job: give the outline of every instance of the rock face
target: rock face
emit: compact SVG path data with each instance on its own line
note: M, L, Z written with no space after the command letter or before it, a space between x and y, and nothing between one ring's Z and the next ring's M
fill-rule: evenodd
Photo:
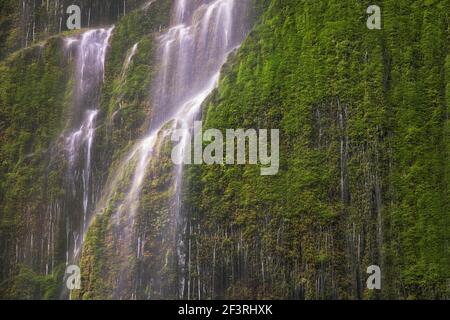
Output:
M102 292L115 299L182 298L190 296L190 285L186 280L187 255L183 235L186 228L185 219L181 211L181 187L183 171L181 167L173 166L171 158L171 139L173 131L179 128L190 129L199 114L201 104L217 84L219 71L227 56L246 36L248 12L248 1L219 0L214 2L204 1L177 1L173 11L171 27L157 38L156 59L159 68L152 86L152 110L148 135L134 145L119 163L108 184L110 191L105 197L102 212L102 227L98 226L95 232L88 235L92 240L82 259L82 270L93 270L92 252L103 243L111 244L97 258L102 265L115 267L98 273L87 272L82 275L85 281L101 282L110 286ZM89 290L81 289L81 298L95 298L98 292L95 286L89 286Z
M67 11L67 8L72 5L76 5L80 7L81 11L81 28L93 28L112 24L125 15L135 9L145 5L150 1L144 0L112 0L108 1L98 0L4 0L0 6L2 16L1 20L2 24L2 30L0 34L2 45L0 52L0 57L12 50L27 47L48 37L55 34L67 31L67 21L70 15Z
M63 298L69 295L64 289L63 275L66 265L79 261L83 242L92 217L114 160L127 146L129 140L140 136L140 129L150 111L149 97L152 74L153 52L152 44L155 34L168 23L170 17L171 1L156 1L149 6L133 11L121 18L117 25L98 29L83 30L77 33L52 37L43 42L12 54L2 62L2 120L2 168L1 205L2 209L0 241L2 250L1 277L1 295L7 298ZM132 52L137 43L141 50Z
M436 1L418 10L411 9L409 1L383 1L382 30L370 30L366 27L365 4L355 1L272 1L263 18L223 72L221 84L205 107L206 128L280 128L280 173L274 177L261 177L254 166L213 166L193 167L186 190L189 195L184 203L188 212L191 270L190 279L195 297L228 298L277 298L281 297L318 299L403 298L448 298L449 254L448 250L449 220L448 96L449 91L448 2ZM371 291L366 288L367 268L372 265L380 266L382 273L382 290Z
M0 297L22 299L148 299L279 298L312 299L449 298L450 177L449 86L450 69L448 1L429 1L419 9L412 5L413 1L383 0L381 30L369 30L366 26L366 5L359 1L239 0L71 1L43 0L5 1L0 6ZM192 130L193 120L202 119L206 129L280 129L280 169L276 176L260 176L260 167L252 165L174 165L171 156L173 147L172 134L176 129ZM83 31L65 32L66 8L70 3L81 6ZM73 264L81 266L81 289L67 292L65 267ZM367 270L372 264L382 268L381 290L366 289Z

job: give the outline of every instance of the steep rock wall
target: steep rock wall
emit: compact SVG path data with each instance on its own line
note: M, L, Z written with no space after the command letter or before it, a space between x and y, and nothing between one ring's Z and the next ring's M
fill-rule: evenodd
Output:
M382 1L382 30L368 30L366 10L371 3L364 1L304 1L274 0L262 20L224 71L219 87L205 105L204 118L208 128L269 128L281 130L280 173L272 177L259 177L259 169L253 166L193 166L189 171L185 188L185 208L190 218L186 239L190 244L190 280L194 297L227 298L300 298L316 299L405 298L448 298L449 255L448 96L448 41L449 1ZM366 290L366 268L376 264L382 269L382 291Z

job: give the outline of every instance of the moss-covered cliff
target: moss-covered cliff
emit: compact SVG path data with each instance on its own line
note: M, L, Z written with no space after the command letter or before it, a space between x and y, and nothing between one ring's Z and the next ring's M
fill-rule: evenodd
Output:
M74 197L68 181L64 134L72 128L76 53L67 51L65 37L78 38L86 29L64 34L66 4L82 5L83 27L115 25L107 52L92 154L92 221L79 258L82 288L71 293L72 299L239 298L364 299L390 298L409 299L449 298L450 260L450 123L448 118L450 93L449 0L394 0L366 1L253 0L252 20L256 25L242 46L233 53L223 69L219 86L202 106L205 128L280 129L280 170L276 176L261 176L258 166L185 166L182 199L176 199L175 168L170 158L172 143L164 130L156 137L156 152L149 162L133 222L122 209L138 160L131 156L147 132L153 109L150 86L159 67L155 60L156 38L169 24L173 0L157 0L142 8L147 1L86 1L24 1L21 7L15 1L0 2L0 298L37 299L65 298L63 274L68 260L69 229L80 219L79 189ZM382 290L366 290L367 266L380 265L382 273ZM369 30L366 26L368 5L378 4L382 11L382 30ZM174 209L182 201L181 217L174 217Z
M264 178L254 166L195 166L189 169L185 205L189 215L191 270L189 277L193 287L191 295L212 298L448 298L450 255L448 244L450 232L448 103L449 73L449 1L378 1L382 11L382 30L369 30L366 26L368 1L319 1L275 0L243 46L225 68L219 87L205 105L204 118L209 128L277 128L281 129L280 174ZM382 291L366 290L366 268L371 265L380 265L382 272Z
M71 13L67 13L68 6L77 5L81 10L80 14L81 24L81 28L93 28L113 23L134 10L147 4L149 0L40 0L2 0L0 4L0 58L17 49L30 46L37 42L45 39L52 35L67 31L67 21Z
M1 72L0 117L1 160L0 165L0 297L5 298L60 298L66 295L60 291L64 288L63 276L68 253L69 232L80 218L79 196L73 196L67 171L68 167L64 133L73 129L71 118L75 116L73 108L76 72L75 67L76 53L69 49L65 41L67 37L77 38L86 29L56 36L11 54L0 63ZM115 26L107 54L103 87L101 91L100 113L96 125L95 147L92 153L94 158L92 198L100 197L103 186L114 169L113 162L119 158L130 142L142 135L150 111L150 82L154 73L153 60L153 40L158 31L166 25L170 15L171 1L159 0L146 7L129 12ZM132 57L131 52L135 43L137 49Z
M54 201L64 192L61 188L61 173L64 163L57 162L56 139L59 133L64 127L64 114L68 107L71 94L70 62L64 55L62 38L53 38L40 45L19 51L1 63L0 98L0 137L1 141L0 198L1 218L0 225L1 269L0 276L2 296L21 298L47 297L54 294L56 284L48 291L47 280L55 279L62 271L57 261L62 258L61 246L53 241L62 220L60 216L51 215L47 209L55 204ZM21 275L10 283L18 271ZM46 279L38 275L48 275Z

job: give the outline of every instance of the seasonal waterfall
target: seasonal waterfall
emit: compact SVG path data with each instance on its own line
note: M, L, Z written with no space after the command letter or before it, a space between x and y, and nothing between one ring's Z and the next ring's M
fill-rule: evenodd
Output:
M83 300L136 299L168 300L369 299L450 299L450 93L449 0L433 0L421 6L414 1L382 0L379 4L362 1L220 0L0 0L0 300L78 299Z
M91 30L83 33L80 39L74 38L66 38L66 49L74 53L76 57L76 72L72 118L70 127L75 129L66 136L66 146L68 161L68 178L70 185L70 191L74 208L81 208L81 215L76 213L67 229L67 242L66 265L79 255L83 240L90 218L92 210L92 205L95 201L92 179L92 152L95 133L95 123L99 110L100 91L104 76L105 57L109 41L113 28Z
M104 213L113 208L111 244L114 256L115 284L113 298L118 299L141 298L155 298L150 292L158 292L158 297L167 297L190 298L189 284L186 280L186 249L182 240L186 228L181 212L181 196L182 166L173 165L169 199L167 204L168 218L164 239L160 243L165 248L159 248L164 258L157 270L167 269L167 263L175 265L173 284L164 283L165 278L155 272L139 271L136 266L143 257L148 240L136 220L141 204L141 193L144 186L153 184L149 175L149 167L152 162L160 162L161 147L170 140L173 129L191 129L194 121L199 115L201 104L217 85L220 70L229 53L240 45L246 34L245 10L247 1L225 0L208 1L188 0L177 0L174 5L171 27L157 38L157 51L156 64L158 68L151 90L153 107L148 135L136 143L122 160L105 190L103 198L97 203L97 212ZM180 142L185 144L190 143L184 135ZM158 172L152 175L154 179L158 179ZM131 50L131 55L135 52L137 44ZM183 150L176 157L184 157ZM129 62L128 57L125 62L125 69ZM150 268L144 265L141 269ZM169 286L170 290L162 289Z

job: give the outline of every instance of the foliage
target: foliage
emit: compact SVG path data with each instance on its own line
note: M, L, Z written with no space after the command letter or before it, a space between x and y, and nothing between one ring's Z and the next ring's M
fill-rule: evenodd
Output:
M262 21L224 69L219 88L205 105L204 117L208 127L221 129L232 128L277 128L281 130L280 173L272 177L260 177L258 169L250 166L207 166L189 168L187 176L185 204L195 231L190 237L198 239L198 257L192 257L192 265L202 270L202 275L193 276L192 285L202 282L202 295L210 297L287 298L444 298L448 295L447 280L449 276L450 254L449 250L448 109L446 62L448 67L448 1L382 1L383 30L368 30L365 25L367 1L272 1ZM365 289L366 267L379 264L383 272L383 291L374 294Z

